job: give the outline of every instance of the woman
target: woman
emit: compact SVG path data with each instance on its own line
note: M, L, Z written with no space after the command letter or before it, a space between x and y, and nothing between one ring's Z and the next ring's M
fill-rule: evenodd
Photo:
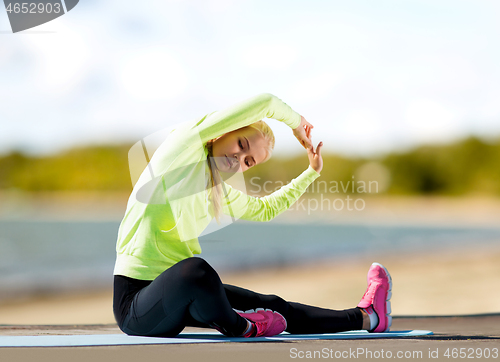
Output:
M194 256L201 253L198 237L214 217L219 222L222 213L237 219L257 221L269 221L289 208L319 175L323 165L321 154L322 141L314 151L310 136L313 126L273 94L264 93L246 100L224 110L210 113L202 118L181 125L175 129L157 150L132 191L118 234L116 263L114 271L114 298L113 307L116 320L122 332L133 335L174 337L187 326L215 328L225 335L249 337L275 335L285 331L292 333L326 333L364 329L377 332L388 331L391 324L390 307L391 279L386 269L378 263L373 263L368 274L368 289L357 307L340 311L326 309L286 301L276 295L265 295L222 283L217 273L205 260ZM310 166L288 184L271 194L261 198L249 196L225 183L221 175L244 171L268 160L274 147L273 132L261 118L272 118L288 125L307 152Z

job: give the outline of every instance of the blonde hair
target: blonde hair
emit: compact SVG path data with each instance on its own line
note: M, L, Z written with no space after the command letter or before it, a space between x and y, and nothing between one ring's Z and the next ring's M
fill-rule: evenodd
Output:
M207 160L210 172L210 181L207 186L209 190L209 197L210 197L214 215L218 224L220 224L220 218L222 211L222 181L220 173L216 166L213 156L213 143L218 139L224 135L224 134L216 138L209 140L206 144L206 148L208 152ZM266 148L267 153L266 158L261 162L264 163L270 159L275 145L275 138L272 130L267 123L262 120L256 122L240 129L243 129L249 127L256 129L266 142Z

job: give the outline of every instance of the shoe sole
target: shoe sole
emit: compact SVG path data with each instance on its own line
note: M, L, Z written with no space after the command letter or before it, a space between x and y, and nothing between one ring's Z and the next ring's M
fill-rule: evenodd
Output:
M386 312L387 324L386 328L383 332L389 331L391 326L392 326L392 316L389 314L392 312L390 300L392 296L392 278L390 274L386 268L382 265L382 264L374 262L376 263L372 263L372 265L376 265L382 268L385 272L388 277L389 281L389 289L386 296ZM378 333L382 333L382 332L378 332Z

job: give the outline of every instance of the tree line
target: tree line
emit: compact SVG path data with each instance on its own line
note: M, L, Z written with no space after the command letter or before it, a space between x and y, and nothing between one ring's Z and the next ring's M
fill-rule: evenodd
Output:
M351 158L323 152L324 165L321 176L318 180L347 184L358 180L361 170L372 170L373 179L384 178L387 186L378 192L390 194L479 195L493 195L500 196L500 139L488 142L476 137L470 137L448 144L422 145L404 152L394 152L372 158ZM42 157L28 156L20 152L12 152L0 157L0 190L13 189L37 192L46 191L84 191L88 190L113 191L132 191L128 162L128 154L131 144L124 144L119 146L103 145L73 148L54 155ZM245 172L245 180L253 178L252 182L263 182L268 181L286 183L299 175L308 165L307 157L301 156L285 158L273 156L269 161ZM345 192L350 193L349 187Z

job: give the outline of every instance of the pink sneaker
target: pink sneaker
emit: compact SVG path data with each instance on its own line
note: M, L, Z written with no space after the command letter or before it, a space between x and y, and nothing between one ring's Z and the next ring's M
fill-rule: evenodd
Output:
M273 311L269 309L257 308L258 309L243 311L235 310L239 315L248 320L256 327L242 337L250 337L273 336L277 335L283 332L286 328L287 324L285 319L280 313Z
M389 273L385 267L378 263L373 263L368 272L367 279L368 287L358 306L360 308L367 308L372 306L378 317L379 321L377 326L368 332L388 332L392 323L390 299L392 295L392 280Z

